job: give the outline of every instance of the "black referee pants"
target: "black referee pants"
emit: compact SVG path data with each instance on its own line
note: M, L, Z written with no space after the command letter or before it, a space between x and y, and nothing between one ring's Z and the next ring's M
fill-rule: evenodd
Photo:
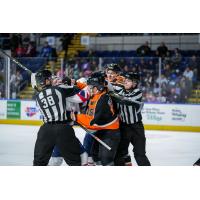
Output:
M196 165L200 166L200 158L192 165Z
M150 166L150 163L146 155L146 150L145 152L146 146L146 140L144 131L144 127L142 122L137 122L139 123L131 124L123 124L123 123L120 125L121 139L117 152L115 159L115 165L120 166L124 166L125 164L125 159L128 153L128 149L130 142L133 146L133 150L134 156L136 161L139 166Z
M60 152L66 163L71 166L79 166L81 165L80 154L80 149L79 140L76 138L75 133L72 127L68 125L64 124L50 124L46 123L40 127L35 145L34 154L34 158L33 165L36 166L46 166L48 163L53 151L54 146L57 145L60 150Z

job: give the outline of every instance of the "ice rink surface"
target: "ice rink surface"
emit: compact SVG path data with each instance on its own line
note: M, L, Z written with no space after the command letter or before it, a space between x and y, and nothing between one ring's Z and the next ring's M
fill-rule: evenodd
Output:
M146 147L147 155L150 161L153 166L191 166L200 156L200 133L190 132L182 132L160 131L146 131L146 135L147 141ZM32 126L10 125L0 125L0 166L31 166L33 159L33 154L34 146L39 126ZM85 133L81 128L75 128L76 136L82 141L84 137ZM133 164L135 161L132 152L132 146L130 145L129 149L132 156Z

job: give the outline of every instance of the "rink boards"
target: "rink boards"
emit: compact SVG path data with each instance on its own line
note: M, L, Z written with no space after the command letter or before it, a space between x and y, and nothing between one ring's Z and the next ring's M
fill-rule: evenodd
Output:
M200 105L178 104L150 104L148 103L144 105L142 112L143 121L147 130L164 130L181 131L185 131L200 132ZM42 117L38 108L36 105L35 101L5 100L0 100L0 124L11 124L34 125L42 125Z

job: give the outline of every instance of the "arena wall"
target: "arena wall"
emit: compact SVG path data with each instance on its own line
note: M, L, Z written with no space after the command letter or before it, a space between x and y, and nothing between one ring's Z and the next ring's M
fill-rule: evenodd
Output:
M146 130L164 130L181 131L185 131L200 132L200 105L188 104L156 104L146 103L142 111L143 120ZM12 124L35 125L42 125L42 117L38 108L36 105L35 101L23 100L24 101L18 100L0 100L0 124Z

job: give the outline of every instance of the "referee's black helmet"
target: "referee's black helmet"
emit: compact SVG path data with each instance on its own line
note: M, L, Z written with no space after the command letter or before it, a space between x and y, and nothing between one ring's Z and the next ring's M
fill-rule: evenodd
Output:
M124 73L124 75L123 76L128 79L138 82L140 81L140 75L138 73L132 72L127 72L129 73Z
M41 87L45 87L46 85L46 80L51 80L52 76L52 75L51 71L47 70L42 70L38 72L37 72L35 77L36 79L37 86L38 85Z
M110 63L112 64L107 64L105 67L106 71L110 70L116 72L116 73L120 73L122 71L118 64L114 63Z

